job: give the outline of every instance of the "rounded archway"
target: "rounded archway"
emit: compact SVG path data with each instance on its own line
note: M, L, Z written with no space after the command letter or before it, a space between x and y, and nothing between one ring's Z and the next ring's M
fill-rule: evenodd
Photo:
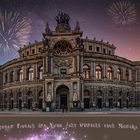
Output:
M101 90L99 90L97 91L96 100L96 105L98 109L101 109L103 106L103 94Z
M17 96L16 94L17 98L17 107L20 111L22 108L22 92L18 91L20 92L17 92Z
M40 109L40 111L43 107L43 91L41 91L43 90L39 91L37 95L38 97L38 109Z
M87 89L85 89L84 92L84 107L85 109L89 109L90 107L90 91Z
M32 110L33 104L33 95L31 91L28 91L27 94L27 106L28 110Z
M69 88L68 87L64 85L59 85L61 86L57 87L56 92L56 107L57 109L61 109L63 107L68 107L69 99Z

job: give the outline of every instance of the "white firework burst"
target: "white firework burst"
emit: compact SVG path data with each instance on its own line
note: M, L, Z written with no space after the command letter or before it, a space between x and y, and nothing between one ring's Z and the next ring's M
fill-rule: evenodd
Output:
M136 19L137 15L136 8L135 4L127 0L119 0L121 1L116 1L112 3L112 4L108 9L108 13L112 18L113 22L117 25L128 25L132 24L136 22Z
M31 21L27 18L23 16L17 11L8 11L1 9L0 10L0 53L4 55L9 55L9 53L15 52L21 47L29 41L29 39L28 41L31 31Z

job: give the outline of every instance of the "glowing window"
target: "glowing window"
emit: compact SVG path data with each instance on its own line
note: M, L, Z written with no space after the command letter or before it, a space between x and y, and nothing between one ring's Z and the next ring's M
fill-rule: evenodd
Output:
M84 65L83 68L83 76L85 79L89 79L90 75L90 69L88 65Z
M121 70L119 68L117 71L117 78L120 82L121 78Z
M111 67L110 66L107 70L107 76L108 80L112 80L113 78L113 72Z
M99 80L102 78L102 70L101 66L96 66L96 79Z

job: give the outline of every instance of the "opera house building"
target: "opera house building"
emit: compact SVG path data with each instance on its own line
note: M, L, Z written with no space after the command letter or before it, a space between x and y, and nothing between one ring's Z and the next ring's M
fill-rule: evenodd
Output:
M53 32L47 23L42 37L43 41L36 41L27 45L19 49L19 58L14 59L0 66L0 110L18 110L25 111L23 110L58 111L64 107L68 108L68 111L91 110L122 109L140 108L140 61L132 61L122 57L115 55L116 47L108 42L100 41L96 40L96 38L92 39L84 38L82 36L83 32L81 30L78 21L75 26L72 30L69 22L70 18L67 14L60 12L55 19L57 24Z

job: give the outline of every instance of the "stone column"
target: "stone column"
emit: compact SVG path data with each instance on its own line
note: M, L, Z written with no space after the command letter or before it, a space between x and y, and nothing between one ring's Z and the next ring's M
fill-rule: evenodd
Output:
M132 70L129 70L129 81L132 81Z
M135 77L136 81L138 81L138 70L136 68L136 72Z
M14 81L17 81L18 79L18 71L16 66L14 69Z
M48 62L48 56L43 56L43 73L44 73L48 72L46 70L46 62L47 64L46 59Z
M126 68L124 66L122 72L123 70L123 79L125 82L126 78L125 80L126 75L125 77L126 73Z
M77 89L78 99L80 102L80 81L77 81Z
M80 52L79 57L79 74L83 73L82 72L83 66L82 68L83 64L83 56Z
M48 59L48 65L46 65L48 74L51 74L51 69L52 65L51 60L51 54L49 54ZM46 61L46 63L47 63L47 62Z
M94 86L93 89L93 94L92 92L93 98L93 108L97 107L96 106L96 91Z
M109 98L108 93L109 93L108 89L110 90L108 87L107 89L104 85L102 88L102 92L104 93L104 98L103 96L104 100L104 104L105 106L103 107L108 107L108 100Z
M34 70L35 75L34 79L38 79L38 67L37 63L34 64L34 68L35 72Z
M93 86L91 86L90 91L90 105L93 105Z
M56 90L54 85L54 81L52 81L52 89L53 101L52 108L55 109L56 107Z
M83 52L81 52L80 61L80 72L82 75L83 71Z
M104 65L102 69L103 73L102 71L103 75L103 79L106 80L107 78L107 68L108 66L105 62Z
M6 72L3 72L3 83L7 82L5 80L5 76Z
M82 79L81 84L81 108L84 109L84 84Z
M53 54L51 52L51 67L50 65L51 69L50 71L52 75L53 73Z
M96 109L97 101L97 86L95 86L94 89L94 103Z
M74 56L74 73L77 73L77 58L78 57Z
M8 91L7 94L7 109L10 110L10 94L9 96L10 91Z
M54 82L52 81L51 80L52 89L51 93L52 92L51 94L52 98L53 101L54 99Z
M13 82L17 81L16 80L16 70L14 66L13 71Z
M17 108L17 91L15 91L14 95L13 93L14 100L13 107L15 111Z
M69 107L72 108L73 108L73 92L74 94L73 89L74 89L73 84L74 80L73 82L71 82L69 89L69 99L70 97L69 102Z
M94 61L93 64L93 80L96 80L96 65Z
M94 76L93 67L93 62L91 60L91 64L90 75L90 76L93 81L93 74Z
M44 83L43 86L43 111L46 107L46 101L47 89L47 83Z
M75 60L74 55L72 59L73 59L73 66L72 64L73 68L73 73L75 73Z
M79 54L77 54L77 71L78 73L80 69L78 68L80 67L79 64Z
M25 97L24 96L26 95L23 87L21 90L21 98L20 98L22 101L22 103L21 106L23 110L25 107Z
M8 70L7 73L7 80L9 84L10 81L10 70Z
M45 60L44 66L45 64L44 69L45 67L45 72L47 72L48 74L49 70L49 57L47 53L47 57L46 55L44 62Z
M27 91L25 87L24 89L24 96L23 94L24 102L24 106L27 110Z
M48 86L47 88L47 82L45 82L44 89L44 100L46 103L46 99L48 94L48 88L47 90Z
M24 65L23 70L23 80L26 81L27 79L27 67L28 66Z
M34 110L35 107L37 102L36 99L36 87L33 87L33 106L32 104Z
M37 75L36 74L36 64L33 64L33 79L35 80Z
M117 68L116 64L113 68L113 78L116 82L117 76Z

